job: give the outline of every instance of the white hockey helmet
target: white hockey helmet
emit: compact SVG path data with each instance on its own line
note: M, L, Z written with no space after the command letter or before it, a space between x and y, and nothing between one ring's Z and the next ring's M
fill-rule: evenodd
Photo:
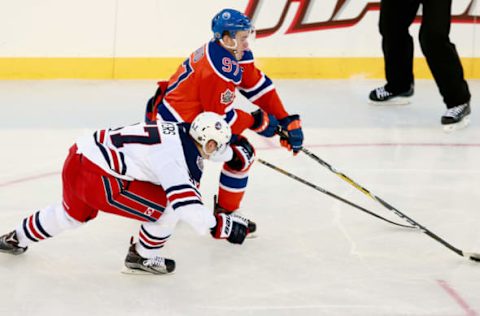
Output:
M217 144L217 149L214 153L223 153L228 146L228 144L231 138L231 128L221 115L211 112L203 112L195 117L191 124L190 130L189 132L192 138L200 144L204 152L206 153L206 145L210 140L214 140ZM207 154L212 155L213 153L209 153Z

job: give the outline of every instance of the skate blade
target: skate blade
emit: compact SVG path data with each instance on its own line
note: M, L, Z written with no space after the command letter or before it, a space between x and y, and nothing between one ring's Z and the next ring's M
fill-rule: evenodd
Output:
M454 131L460 130L466 127L470 124L470 115L466 116L460 122L453 124L444 125L443 128L445 132L450 133Z
M411 97L395 97L395 98L385 101L377 101L369 100L368 104L369 103L371 105L380 106L387 105L391 106L392 105L407 105L411 103L410 98Z
M258 237L257 233L250 233L245 237L248 239L256 239Z
M123 274L132 275L144 275L157 276L166 275L170 275L174 273L174 271L169 273L158 274L152 273L143 270L133 269L132 269L125 267L124 266L120 272Z

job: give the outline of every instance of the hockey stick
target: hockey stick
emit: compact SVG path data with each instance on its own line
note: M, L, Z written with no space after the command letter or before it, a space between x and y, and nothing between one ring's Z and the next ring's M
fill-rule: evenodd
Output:
M460 249L455 247L429 230L425 227L421 225L385 201L372 193L348 177L344 174L338 171L329 164L311 152L307 148L302 147L301 151L305 153L308 156L313 159L350 184L374 200L378 202L383 205L383 206L427 235L443 245L457 254L464 257L468 258L473 261L480 262L480 253L465 252ZM277 133L278 135L286 137L286 136L279 126Z
M430 237L441 243L443 245L459 255L470 259L474 261L480 262L480 254L476 253L468 252L463 251L455 247L437 235L415 221L379 197L373 194L369 191L348 177L344 174L338 171L329 164L305 148L301 148L302 152L324 166L332 172L336 174L341 178L371 198L381 204L386 208L415 227L417 228Z
M395 214L406 221L413 226L404 225L391 221L376 214L366 209L340 197L319 187L280 168L257 157L257 161L266 166L313 188L345 203L363 211L373 216L390 223L399 226L407 228L413 228L421 230L424 233L459 255L468 258L473 261L480 262L480 253L466 252L461 250L455 247L438 236L406 215L394 208L391 209ZM384 202L387 206L388 204L384 201L377 197L382 205Z
M289 177L310 187L327 195L343 202L364 212L382 220L395 225L406 228L415 228L417 227L406 225L400 224L389 220L366 209L345 199L322 188L289 172L259 158L257 158L257 161L266 166Z
M319 163L348 183L372 199L378 202L388 209L393 212L398 211L392 206L377 196L373 194L368 190L360 185L350 178L343 173L338 171L334 168L328 163L317 156L304 147L303 146L300 150L309 157ZM281 136L288 137L281 129L280 125L277 129L277 134Z

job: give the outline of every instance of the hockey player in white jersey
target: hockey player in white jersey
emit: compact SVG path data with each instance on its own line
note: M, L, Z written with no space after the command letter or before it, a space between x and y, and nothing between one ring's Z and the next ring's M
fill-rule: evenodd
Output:
M30 244L50 238L66 230L77 227L96 217L99 210L142 221L138 235L138 241L130 246L125 262L127 271L157 274L172 273L175 268L175 260L160 257L161 249L173 233L174 227L179 220L186 222L202 235L208 232L216 239L225 239L234 244L242 244L246 236L255 229L248 220L235 214L213 214L213 210L207 209L203 204L201 195L198 190L203 166L203 160L220 153L227 147L231 137L230 127L221 116L211 112L204 112L196 117L190 127L173 123L138 124L115 129L98 130L92 135L82 137L72 146L64 164L62 173L63 193L63 201L40 210L25 218L16 229L0 237L0 252L17 255L25 252Z

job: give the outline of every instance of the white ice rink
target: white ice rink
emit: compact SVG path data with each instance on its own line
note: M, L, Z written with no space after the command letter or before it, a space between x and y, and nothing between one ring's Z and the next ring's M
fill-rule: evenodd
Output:
M325 195L257 163L253 168L241 213L258 223L258 237L238 246L206 236L200 237L186 225L180 225L164 249L164 255L177 261L177 273L167 276L135 276L120 274L131 234L136 235L140 223L103 213L81 228L32 246L21 256L0 255L0 315L315 315L338 316L416 315L447 316L480 315L480 264L465 259L423 233L393 226ZM305 133L305 147L457 248L480 253L480 81L469 80L472 95L472 123L469 128L449 134L443 133L439 117L446 111L433 81L417 81L413 103L407 106L377 107L366 104L368 92L383 81L354 79L333 81L276 81L277 88L289 111L302 114ZM77 136L97 128L122 125L142 120L145 102L155 89L155 81L0 81L0 233L8 233L33 211L61 199L60 170L68 149ZM248 134L257 149L257 156L398 223L405 222L305 155L293 157L277 145L277 140L268 140ZM220 166L207 162L202 189L205 202L211 206Z

